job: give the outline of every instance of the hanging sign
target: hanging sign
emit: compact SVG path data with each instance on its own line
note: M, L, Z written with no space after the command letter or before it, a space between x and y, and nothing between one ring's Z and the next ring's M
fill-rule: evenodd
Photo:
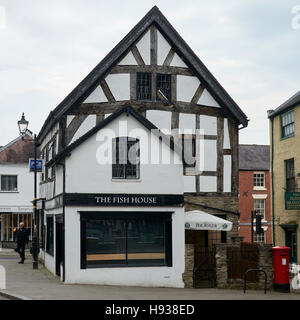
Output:
M38 172L42 172L43 162L43 160L41 159L36 159L36 171ZM34 171L34 167L35 167L34 163L34 159L29 159L29 167L30 171Z
M286 192L285 195L285 209L288 210L300 210L300 192Z

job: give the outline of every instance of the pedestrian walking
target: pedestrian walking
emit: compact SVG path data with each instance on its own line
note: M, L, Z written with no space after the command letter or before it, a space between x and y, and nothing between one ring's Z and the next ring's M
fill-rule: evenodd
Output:
M16 233L17 239L17 248L14 250L19 253L21 260L20 262L19 260L19 264L23 264L26 258L25 257L25 247L26 243L28 246L29 239L28 234L28 230L24 227L24 223L22 221L19 225L19 229L17 231L17 235Z

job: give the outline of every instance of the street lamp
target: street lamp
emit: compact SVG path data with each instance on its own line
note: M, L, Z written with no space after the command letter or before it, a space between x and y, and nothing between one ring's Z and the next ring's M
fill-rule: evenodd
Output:
M35 223L32 242L33 250L33 269L38 269L38 258L39 250L38 225L38 220L36 203L37 197L37 185L36 187L37 179L37 170L36 166L37 154L37 145L36 134L34 134L34 198L33 202L34 214L34 223ZM22 117L21 118L18 122L19 132L22 137L22 140L26 142L25 137L26 134L29 121L28 122L25 118L24 113L22 113Z

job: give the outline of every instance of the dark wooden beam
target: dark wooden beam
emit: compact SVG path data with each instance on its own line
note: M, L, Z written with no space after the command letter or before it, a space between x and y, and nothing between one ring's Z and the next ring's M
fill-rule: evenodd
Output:
M191 101L191 103L197 104L197 103L201 96L205 88L202 84L200 84L197 89Z
M164 63L163 61L163 66L170 66L170 65L175 54L175 51L171 48L166 58L165 59Z
M196 114L208 115L217 117L223 115L223 111L219 108L200 105L193 104L185 102L175 102L172 107L165 103L160 101L147 101L127 100L125 101L106 102L96 103L83 103L77 107L79 108L73 110L71 114L97 114L101 111L108 113L113 112L125 106L130 105L135 109L141 108L145 110L157 110L172 111ZM153 90L153 95L157 93Z
M147 65L137 65L139 66L134 65L130 66L124 65L118 65L114 67L113 67L110 73L111 74L139 72L143 72L160 73L168 74L181 75L194 76L194 75L191 70L187 68L170 66Z
M131 49L131 51L135 59L139 66L140 65L145 65L145 63L137 47L135 46L137 45L133 45Z
M220 115L217 119L217 192L223 192L223 171L224 171L223 167L224 163L223 156L223 151L224 131L224 120Z
M153 66L157 65L157 53L158 49L157 36L157 30L153 25L150 29L150 57L151 65L153 65Z
M69 125L66 129L66 139L65 137L66 146L70 143L75 134L85 119L86 119L88 115L86 114L79 114L74 117Z
M111 102L115 101L115 99L106 81L104 80L102 80L100 84L101 88L102 88L105 95L109 102Z
M238 134L239 134L238 128L238 124L232 118L228 118L228 125L230 141L231 150L232 168L232 173L231 190L234 194L238 192L238 183L239 163L239 138Z

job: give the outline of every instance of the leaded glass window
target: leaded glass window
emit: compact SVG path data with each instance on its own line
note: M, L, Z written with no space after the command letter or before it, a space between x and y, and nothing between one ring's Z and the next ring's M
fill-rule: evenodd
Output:
M151 77L152 79L151 73L146 73L138 72L137 75L137 100L151 100L151 95L152 97L151 90Z
M163 101L162 97L158 94L159 89L167 99L169 101L171 101L171 75L169 74L157 74L157 88L156 86L157 92L157 100L159 100Z

